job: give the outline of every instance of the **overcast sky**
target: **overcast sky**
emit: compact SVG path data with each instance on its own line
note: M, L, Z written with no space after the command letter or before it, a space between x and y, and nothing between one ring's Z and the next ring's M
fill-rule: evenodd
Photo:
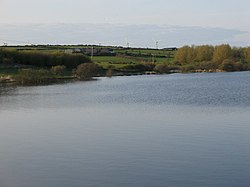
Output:
M241 31L246 31L250 32L250 23L249 19L250 15L250 0L76 0L72 1L66 0L0 0L0 23L5 24L36 23L47 23L54 24L61 23L80 24L87 23L98 24L102 23L136 25L163 25L186 26L188 27L193 26L207 28L212 28L231 29ZM244 35L237 35L238 40L245 40L250 37L248 33L244 33Z

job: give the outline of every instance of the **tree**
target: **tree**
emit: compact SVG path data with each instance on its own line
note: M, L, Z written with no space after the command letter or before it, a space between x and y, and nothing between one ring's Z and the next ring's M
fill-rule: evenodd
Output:
M176 62L180 62L181 64L185 64L192 63L194 61L195 57L195 51L193 45L192 47L188 46L184 46L184 47L179 48L176 53L175 56L175 60Z
M246 47L248 48L244 48L244 54L243 57L244 55L244 60L249 63L250 63L250 47Z
M216 46L215 48L213 56L213 62L214 62L218 65L222 63L224 60L232 58L232 50L230 46L231 45L226 44L222 44L224 45Z
M233 47L232 50L232 55L233 59L238 60L243 60L244 56L244 52L243 48Z
M195 47L196 54L195 61L198 62L207 62L212 60L214 51L214 47L213 46L205 45L201 45L203 46L199 46Z

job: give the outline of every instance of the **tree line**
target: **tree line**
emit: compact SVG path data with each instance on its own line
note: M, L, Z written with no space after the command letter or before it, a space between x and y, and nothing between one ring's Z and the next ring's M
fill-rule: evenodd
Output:
M219 69L225 71L239 71L250 70L250 47L240 48L242 47L232 47L227 44L223 44L216 46L207 45L195 46L184 46L178 49L175 55L175 59L174 64L182 67L183 71L184 70L190 71L199 69L210 70L214 70Z
M72 69L83 63L90 63L91 59L88 57L84 55L80 54L67 54L63 52L51 52L31 51L21 51L10 49L0 49L0 61L3 62L8 63L12 63L26 65L40 67L51 67L61 65L65 66L67 68Z

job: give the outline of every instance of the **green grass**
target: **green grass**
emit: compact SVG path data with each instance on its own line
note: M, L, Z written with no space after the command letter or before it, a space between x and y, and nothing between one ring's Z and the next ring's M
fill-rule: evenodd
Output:
M95 56L97 57L93 57L92 60L93 62L97 62L98 63L103 62L108 63L106 62L113 63L118 63L122 64L124 63L129 64L142 62L144 60L140 58L121 57L117 56Z
M111 66L118 69L123 67L127 65L139 64L143 64L153 62L153 58L149 57L143 57L145 58L139 57L123 57L111 56L107 57L100 56L102 57L93 57L92 61L105 69L107 69ZM154 58L156 64L172 64L173 60L172 58L163 58L157 57L159 58Z
M128 65L129 64L120 64L116 63L104 62L95 62L95 63L105 69L109 69L111 67L115 69L120 69Z
M123 56L125 57L119 56L97 56L92 58L92 61L98 63L103 62L118 63L122 64L123 63L131 64L129 63L140 63L151 62L153 61L153 57L135 57ZM173 58L155 57L154 56L154 60L157 62L162 63L168 63L173 61Z

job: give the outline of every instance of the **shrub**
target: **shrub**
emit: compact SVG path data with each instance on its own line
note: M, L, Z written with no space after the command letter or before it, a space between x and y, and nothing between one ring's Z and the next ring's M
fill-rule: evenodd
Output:
M219 69L223 70L224 71L230 72L237 71L237 69L240 67L237 67L237 65L234 61L230 59L226 59L226 61L225 59L219 67Z
M96 76L100 71L100 67L98 65L91 63L83 63L85 64L80 64L77 68L75 72L78 79L83 80L91 80L93 76Z
M59 66L53 66L51 69L52 73L58 75L62 75L64 72L66 68L66 67L62 65L57 65Z
M106 77L107 77L111 78L113 75L113 69L109 68L106 73Z
M201 69L208 70L216 70L218 67L214 62L210 61L206 62L205 60L204 62L200 62L199 64L199 68Z
M144 64L146 71L150 71L154 70L154 69L156 65L150 62L151 63L146 63Z
M182 72L192 72L196 70L196 66L193 64L188 64L181 67Z
M152 70L151 66L140 64L132 64L130 65L125 65L124 67L120 68L120 70L125 71L131 71L136 72L134 71L142 72Z

